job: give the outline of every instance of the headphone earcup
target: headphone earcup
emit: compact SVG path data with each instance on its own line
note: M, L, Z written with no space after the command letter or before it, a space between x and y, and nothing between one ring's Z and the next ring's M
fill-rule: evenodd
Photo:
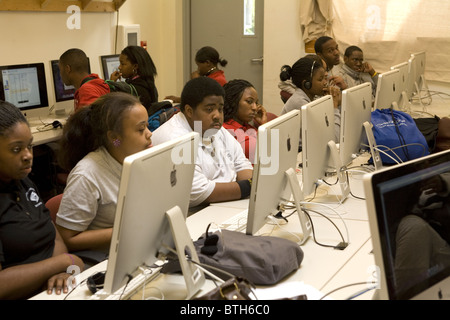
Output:
M213 255L218 251L218 247L217 245L219 238L217 234L212 234L206 238L204 242L204 246L200 249L201 253L205 254L206 255Z
M312 86L311 82L309 81L305 81L304 84L304 88L308 90L310 90Z

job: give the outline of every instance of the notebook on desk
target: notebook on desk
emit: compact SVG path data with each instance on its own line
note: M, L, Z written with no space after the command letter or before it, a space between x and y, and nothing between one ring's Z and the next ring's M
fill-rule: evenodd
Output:
M373 251L379 280L376 298L397 300L404 299L450 299L450 248L448 243L450 236L450 150L421 158L375 172L365 176L364 183L373 247Z

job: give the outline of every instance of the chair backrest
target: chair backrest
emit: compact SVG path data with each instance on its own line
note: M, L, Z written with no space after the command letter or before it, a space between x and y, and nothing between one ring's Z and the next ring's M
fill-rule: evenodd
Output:
M51 217L53 222L55 222L57 212L58 212L60 204L63 194L59 194L49 199L45 204L45 206L49 209Z

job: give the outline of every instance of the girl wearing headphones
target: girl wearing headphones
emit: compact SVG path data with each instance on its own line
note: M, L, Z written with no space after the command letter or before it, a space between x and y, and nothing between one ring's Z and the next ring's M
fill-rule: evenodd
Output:
M341 103L342 94L339 88L335 86L330 86L327 79L327 75L324 63L318 55L308 55L298 60L292 67L286 65L282 67L280 75L280 80L283 81L291 80L296 87L296 88L293 94L287 101L282 109L281 114L287 113L293 110L301 110L302 106L312 102L316 97L320 97L328 94L332 95L335 109L336 141L339 141L340 119L340 112L339 108Z

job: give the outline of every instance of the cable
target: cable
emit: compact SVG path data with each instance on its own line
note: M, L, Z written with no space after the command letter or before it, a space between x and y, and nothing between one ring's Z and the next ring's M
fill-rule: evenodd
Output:
M123 295L125 292L128 285L131 281L133 278L133 276L129 274L127 274L128 280L124 287L124 289L123 289L121 294L119 298L119 300L121 300Z
M342 286L335 289L329 292L322 296L319 300L323 300L326 297L334 293L335 292L345 288L358 285L363 285L368 283L366 282L357 282L359 283L354 283Z
M314 242L319 245L324 247L328 247L337 248L337 246L335 245L329 245L320 243L316 240L315 233L314 225L310 216L308 210L318 214L325 218L330 222L331 222L336 229L340 235L342 240L342 244L345 244L345 242L348 246L349 241L346 243L345 240L341 232L337 226L331 219L327 217L323 214L317 211L309 209L307 210L306 209L302 209L302 210L308 217L311 222L311 226L313 235Z

